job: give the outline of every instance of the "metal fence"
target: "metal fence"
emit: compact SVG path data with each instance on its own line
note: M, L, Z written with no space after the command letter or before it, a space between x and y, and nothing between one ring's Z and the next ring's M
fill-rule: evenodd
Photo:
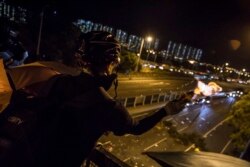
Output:
M160 103L172 100L179 98L184 92L182 91L171 91L169 92L156 94L148 95L142 95L134 97L128 97L119 99L124 106L127 107L136 107L140 106L149 105Z

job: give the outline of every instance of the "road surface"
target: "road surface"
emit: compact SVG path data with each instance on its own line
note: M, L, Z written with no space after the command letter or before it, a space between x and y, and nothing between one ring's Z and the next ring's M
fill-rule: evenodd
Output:
M171 117L166 117L165 120L172 120L177 126L178 131L182 133L187 133L196 132L205 137L206 147L208 151L217 152L221 152L225 153L227 149L231 144L229 136L232 130L225 123L225 118L230 109L231 105L235 102L235 98L222 98L213 100L211 104L197 105L186 108L180 113L178 115ZM147 151L186 151L191 150L192 144L185 146L179 143L174 139L170 137L167 131L167 126L166 128L162 122L156 126L152 129L144 134L139 136L127 135L120 137L110 134L101 138L99 142L103 143L104 147L120 159L125 162L132 166L159 166L158 164L146 156L141 153Z

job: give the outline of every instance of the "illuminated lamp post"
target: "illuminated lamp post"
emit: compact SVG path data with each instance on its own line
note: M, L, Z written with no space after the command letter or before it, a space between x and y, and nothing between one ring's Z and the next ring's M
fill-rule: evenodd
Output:
M36 55L39 56L40 52L40 49L41 37L43 25L44 15L44 11L47 6L44 6L42 9L41 13L40 14L40 21L39 30L38 39L36 51Z
M143 37L142 39L139 52L137 55L138 56L136 61L136 65L135 72L139 71L138 70L138 67L141 55L144 44L145 39ZM148 36L146 39L146 41L150 43L152 41L152 37Z
M46 9L50 7L49 5L45 5L44 7L43 5L40 15L40 22L39 29L38 38L36 51L36 55L39 56L40 54L40 50L41 40L43 25L44 19L44 15L46 11ZM56 11L54 11L55 16L56 15Z
M146 40L149 44L149 47L147 56L146 60L148 61L149 53L150 55L150 49L152 40L152 36L151 38L150 36L146 38Z

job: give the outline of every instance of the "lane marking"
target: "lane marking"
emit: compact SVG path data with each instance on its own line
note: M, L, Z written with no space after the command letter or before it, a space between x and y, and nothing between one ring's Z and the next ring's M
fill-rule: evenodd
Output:
M178 115L179 116L183 116L189 114L191 114L187 112L183 112Z
M170 85L170 83L166 82L157 82L155 83L150 83L148 84L153 86L156 85Z
M139 114L132 117L135 118L147 115L150 113L143 113L141 114Z
M224 153L228 146L231 144L232 140L233 139L230 139L223 148L220 153Z
M129 160L130 159L132 158L130 157L127 158L122 161L125 162Z
M108 142L104 142L103 145L106 145L111 143L111 141L106 141Z
M146 151L151 148L155 146L156 145L157 145L162 142L168 139L167 138L166 136L165 138L164 138L153 144L144 149L144 151Z
M188 151L196 145L194 144L193 144L187 148L184 152L187 152Z
M208 134L209 134L219 126L223 124L225 122L232 118L232 117L232 116L225 119L220 122L210 130L202 136L206 138ZM189 146L184 152L186 152L190 150L191 148L195 147L195 144L193 144Z
M167 119L166 120L166 121L170 121L174 119L171 117Z
M225 119L220 122L215 126L203 135L204 138L208 137L206 136L208 135L217 128L222 125L224 125L222 124L230 119L232 118L227 118Z
M187 128L189 127L187 126L179 130L177 131L180 132L186 129Z

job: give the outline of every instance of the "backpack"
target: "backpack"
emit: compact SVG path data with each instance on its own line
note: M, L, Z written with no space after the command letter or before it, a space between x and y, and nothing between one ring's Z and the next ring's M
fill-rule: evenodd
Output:
M21 89L13 92L10 104L8 106L0 115L0 167L23 166L31 166L33 158L34 160L33 153L35 149L40 147L36 144L40 143L38 142L40 134L44 132L50 126L50 122L55 114L60 105L57 101L57 105L55 105L55 101L48 96L49 92L58 78L66 76L62 74L60 74L53 77L47 81L39 83L32 85L28 92L27 89ZM43 87L43 93L47 92L46 96L34 96L34 93L31 91L33 87Z

